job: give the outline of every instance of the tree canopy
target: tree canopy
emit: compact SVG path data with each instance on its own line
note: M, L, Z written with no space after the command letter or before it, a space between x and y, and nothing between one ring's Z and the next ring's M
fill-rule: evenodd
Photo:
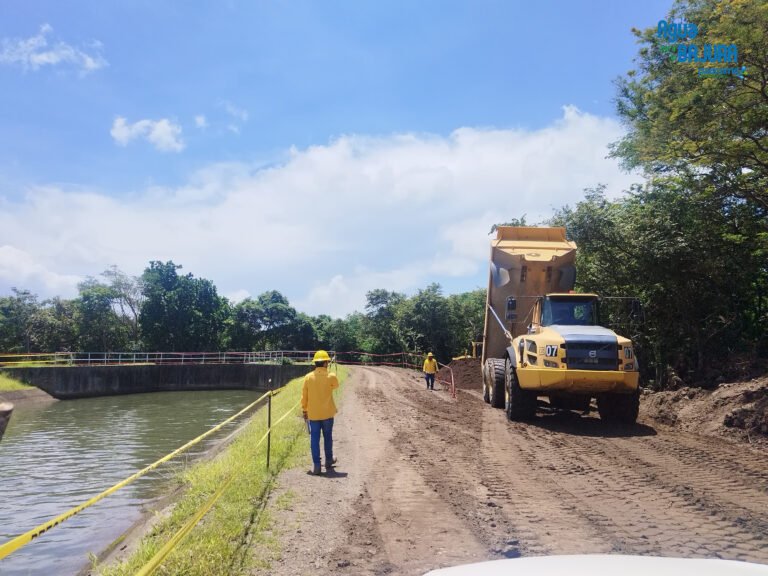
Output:
M192 273L180 277L176 271L182 267L170 261L166 262L152 261L142 276L142 280L145 299L140 311L139 322L145 346L151 350L174 351L213 351L222 349L225 343L223 339L225 324L229 315L229 308L226 300L218 295L215 287L211 281L192 277Z
M618 81L618 112L629 129L625 137L615 144L612 152L630 168L640 167L653 176L674 175L684 178L687 185L712 194L742 199L756 204L765 210L768 205L768 3L748 0L678 0L666 20L688 22L697 25L698 34L691 40L703 54L707 45L736 45L738 52L736 67L744 69L742 75L701 74L699 70L727 66L723 63L680 62L678 58L670 58L669 43L657 28L634 31L640 45L636 68Z

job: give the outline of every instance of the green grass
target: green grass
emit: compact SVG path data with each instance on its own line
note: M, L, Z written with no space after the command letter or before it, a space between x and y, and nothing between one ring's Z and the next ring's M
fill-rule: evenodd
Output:
M35 388L24 384L17 380L9 376L5 373L0 372L0 392L7 392L19 390L27 390Z
M251 549L257 542L266 544L271 550L279 549L279 543L269 534L270 512L266 505L270 491L276 486L277 475L281 470L306 463L308 452L305 427L299 407L272 429L270 471L266 471L266 442L253 449L266 430L266 410L260 410L233 443L213 460L199 463L182 472L178 480L186 489L168 518L160 522L141 542L136 552L122 563L106 566L97 566L98 573L104 576L133 575L204 505L228 477L233 476L232 482L211 510L168 557L155 573L167 575L206 576L247 574L252 566L265 563L264 559L254 558ZM272 419L273 423L300 400L303 377L291 381L272 401ZM285 495L274 504L279 509L288 505L293 495ZM341 365L338 369L339 380L343 383L349 370Z

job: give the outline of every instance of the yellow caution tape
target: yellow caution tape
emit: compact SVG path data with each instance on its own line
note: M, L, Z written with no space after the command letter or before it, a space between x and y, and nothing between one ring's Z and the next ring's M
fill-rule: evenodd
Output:
M182 528L154 555L149 562L136 573L136 576L149 576L156 570L169 554L194 527L206 513L207 513L230 484L234 476L232 474L221 486L212 497Z
M222 485L198 512L185 523L182 527L136 574L136 576L150 576L162 563L166 558L197 524L213 506L217 500L218 500L234 478L234 474L231 474ZM253 447L255 449L265 440L272 429L295 410L299 405L299 401L293 406L287 412L274 423Z
M273 428L289 415L295 408L299 406L300 400L292 407L281 417L271 426L259 440L255 445L254 448L259 446L267 437L270 433L271 429Z
M249 410L272 393L267 392L236 414L227 419L208 431L187 443L166 456L149 465L143 469L85 502L15 538L0 545L0 560L4 558L46 532L112 493L141 477L163 463L196 444L215 432L225 425Z

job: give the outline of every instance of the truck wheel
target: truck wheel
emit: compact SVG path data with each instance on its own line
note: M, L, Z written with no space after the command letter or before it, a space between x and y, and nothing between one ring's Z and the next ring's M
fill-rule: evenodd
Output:
M637 419L639 411L639 395L639 389L629 394L600 394L597 399L598 410L601 419L607 423L626 425L630 425L635 423Z
M512 365L511 361L507 358L505 364L505 403L507 418L511 421L519 421L531 419L535 416L537 397L535 393L520 388L515 369Z
M503 359L493 358L487 359L488 369L488 374L489 400L491 405L495 408L504 408L505 396L504 390L505 388L505 378L504 367L505 363Z
M489 371L490 360L486 360L483 366L482 370L483 392L483 399L486 403L490 403L490 387L489 380L490 382Z

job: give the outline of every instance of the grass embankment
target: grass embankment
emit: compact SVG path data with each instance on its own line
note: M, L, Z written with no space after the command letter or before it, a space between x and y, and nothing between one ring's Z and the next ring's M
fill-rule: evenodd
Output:
M26 390L33 389L33 387L26 385L4 373L0 372L0 393L21 390Z
M270 471L266 471L266 442L253 449L266 431L266 410L260 410L226 450L210 461L198 463L181 473L179 480L185 490L168 518L160 522L142 540L134 554L120 564L97 567L98 573L104 576L133 575L151 559L155 554L212 496L231 475L232 481L215 505L154 573L169 575L207 576L244 574L259 561L251 553L252 543L265 539L270 520L269 511L266 506L269 493L275 487L277 474L284 469L307 463L309 451L305 425L298 407L275 427L275 422L300 400L303 377L291 381L272 401L272 429ZM342 365L337 371L342 384L349 371ZM272 547L278 547L277 542L267 542Z

